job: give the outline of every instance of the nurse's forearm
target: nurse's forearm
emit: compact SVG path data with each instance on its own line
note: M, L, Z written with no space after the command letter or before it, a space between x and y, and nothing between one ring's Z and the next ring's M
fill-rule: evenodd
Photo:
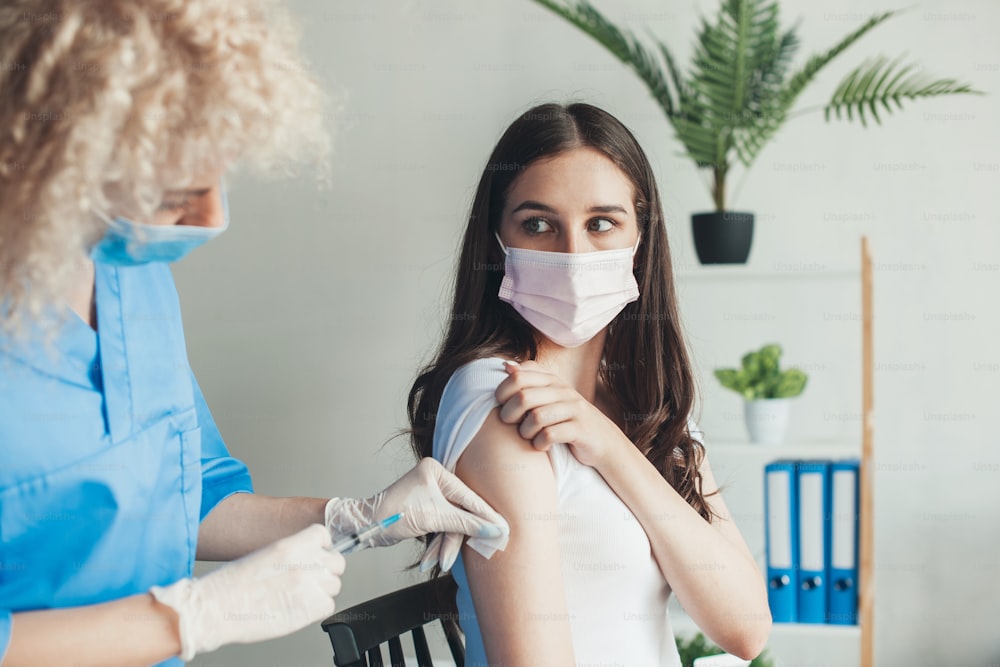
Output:
M169 608L157 602L148 593L101 604L71 608L15 613L8 651L0 666L11 667L46 665L61 665L113 667L137 667L157 663L179 654L181 649L176 614Z
M300 497L279 498L245 493L236 493L222 500L202 521L199 533L196 556L198 560L215 561L233 560L290 535L294 534L315 523L323 524L325 507L328 499Z

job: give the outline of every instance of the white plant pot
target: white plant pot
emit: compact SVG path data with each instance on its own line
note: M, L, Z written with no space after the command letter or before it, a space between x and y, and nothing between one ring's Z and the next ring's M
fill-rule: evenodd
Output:
M722 654L697 658L693 662L694 667L747 667L752 661L742 659L727 653Z
M763 444L781 444L786 432L790 416L791 398L777 398L773 399L744 400L744 413L746 425L751 442Z

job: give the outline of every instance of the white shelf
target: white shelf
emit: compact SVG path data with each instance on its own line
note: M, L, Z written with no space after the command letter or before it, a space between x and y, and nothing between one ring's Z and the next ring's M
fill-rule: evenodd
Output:
M819 458L847 458L860 456L861 443L841 440L800 440L787 442L777 445L754 443L738 440L709 440L705 445L710 461L714 459L714 455L727 458L733 457L806 459Z
M800 623L774 623L772 627L771 638L798 637L812 637L818 634L832 638L855 639L860 638L860 627L855 625L816 624Z
M769 639L774 640L783 638L810 637L821 635L826 638L858 639L860 635L860 627L855 625L818 624L812 623L773 623ZM701 630L676 602L676 598L672 598L670 609L671 624L676 637L688 638Z
M797 667L805 664L811 667L858 667L860 652L860 627L856 626L821 624L774 623L765 650L776 667ZM701 630L672 597L670 608L671 623L676 637L688 639Z
M834 267L812 262L789 262L776 264L770 267L759 267L743 265L711 265L675 267L675 278L681 281L724 280L742 279L751 280L843 280L860 281L861 275L859 268L843 267Z

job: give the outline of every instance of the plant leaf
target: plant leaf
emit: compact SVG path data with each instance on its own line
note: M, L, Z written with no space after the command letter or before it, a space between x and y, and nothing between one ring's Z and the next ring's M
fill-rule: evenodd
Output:
M882 123L874 109L881 103L890 114L893 110L889 101L895 101L898 108L902 109L902 99L914 100L922 98L959 94L983 94L967 84L949 78L935 79L925 74L913 64L901 66L899 59L891 61L882 56L864 63L852 71L841 81L824 110L825 118L829 120L832 112L840 120L842 109L850 121L853 117L852 111L856 111L863 125L867 125L864 115L867 108L877 122Z
M686 100L689 96L687 89L687 85L680 71L672 54L666 44L654 37L654 40L666 65L671 81L673 84L677 102L674 108L675 114L679 114L683 110Z
M807 377L804 372L797 368L793 368L785 371L781 374L775 386L772 397L777 398L791 398L799 395L804 391L807 381Z
M559 15L597 41L622 62L634 71L646 85L669 120L676 114L674 99L662 70L657 60L630 31L620 29L589 3L585 0L580 0L574 5L566 5L556 0L534 0L539 4Z
M764 345L760 350L760 354L764 357L770 360L777 364L782 354L782 349L780 345L775 343Z
M759 351L753 351L745 354L741 360L741 365L744 372L747 376L754 379L759 375L760 363L760 355Z
M749 123L735 134L734 138L738 157L745 167L750 167L763 145L762 138L776 131L783 119L781 93L784 80L792 59L799 46L799 41L794 28L785 32L771 51L763 54L759 64L759 74L760 80L754 92L754 96L748 105L752 112Z
M791 108L802 92L821 70L841 53L874 28L899 12L889 11L874 15L863 24L825 52L810 57L802 68L789 78L779 91L773 104L767 111L765 121L752 128L743 142L742 151L745 155L744 164L749 165L784 123Z
M782 93L789 107L804 89L827 64L871 30L898 13L894 10L874 15L860 27L845 37L837 44L822 54L812 56L801 70L791 77Z
M738 369L728 368L723 368L714 370L715 376L724 387L738 393L743 391L746 385L744 373Z

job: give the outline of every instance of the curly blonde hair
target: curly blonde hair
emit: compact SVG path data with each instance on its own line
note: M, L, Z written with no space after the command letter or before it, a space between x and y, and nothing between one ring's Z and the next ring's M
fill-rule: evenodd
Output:
M16 338L52 319L52 307L66 292L89 247L101 237L106 227L93 213L96 208L139 220L149 220L167 189L186 187L197 174L242 163L264 173L289 173L295 163L314 167L321 182L328 177L329 136L323 123L327 101L299 51L299 31L283 6L267 0L7 0L0 7L0 268L0 337Z

